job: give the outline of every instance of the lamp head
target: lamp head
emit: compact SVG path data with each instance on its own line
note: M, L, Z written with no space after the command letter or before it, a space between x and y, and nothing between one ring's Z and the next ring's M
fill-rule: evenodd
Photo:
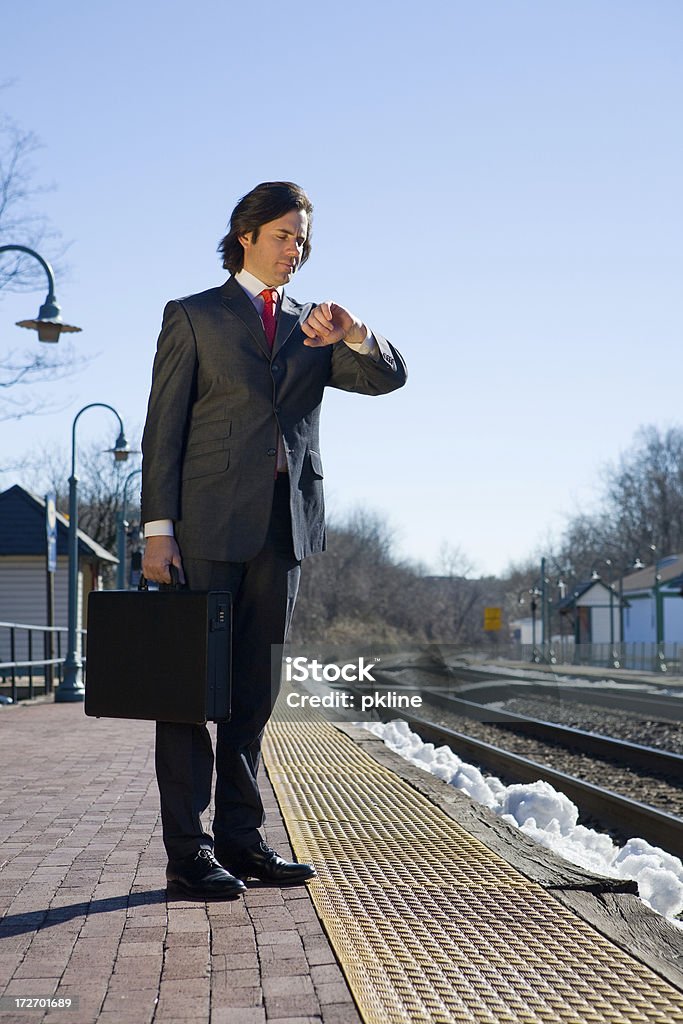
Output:
M122 429L116 441L114 448L109 450L114 456L115 462L122 462L126 461L131 453L130 446Z
M61 310L53 294L48 294L45 303L40 307L38 315L35 319L17 322L16 326L37 330L40 342L58 342L61 333L69 333L80 332L81 328L64 323L61 316Z

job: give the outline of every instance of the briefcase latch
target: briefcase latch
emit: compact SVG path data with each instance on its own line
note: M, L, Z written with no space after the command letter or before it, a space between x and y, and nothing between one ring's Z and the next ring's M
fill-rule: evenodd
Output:
M227 604L219 604L217 607L215 617L210 620L210 629L212 632L217 631L224 631L227 627L228 615Z

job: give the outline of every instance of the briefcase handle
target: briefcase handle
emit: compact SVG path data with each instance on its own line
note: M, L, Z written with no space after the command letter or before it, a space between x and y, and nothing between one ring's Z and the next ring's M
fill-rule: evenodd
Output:
M171 579L171 584L159 584L160 589L169 590L177 590L182 589L186 585L180 583L178 571L176 566L172 564L169 567ZM149 591L148 582L145 576L141 574L138 585L138 591Z

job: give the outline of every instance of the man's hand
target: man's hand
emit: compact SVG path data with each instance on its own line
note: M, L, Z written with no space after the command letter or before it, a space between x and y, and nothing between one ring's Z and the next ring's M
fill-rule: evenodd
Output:
M343 307L333 302L323 302L316 307L302 326L302 330L306 336L304 344L310 347L318 347L334 344L344 339L352 344L362 344L366 337L367 330L363 322Z
M170 584L172 582L169 568L170 564L176 566L180 582L185 584L185 579L179 547L174 537L170 536L154 536L147 538L142 563L142 571L147 580L151 582Z

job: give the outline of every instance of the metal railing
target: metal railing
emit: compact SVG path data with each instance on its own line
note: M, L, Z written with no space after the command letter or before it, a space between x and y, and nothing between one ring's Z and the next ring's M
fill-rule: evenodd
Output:
M22 623L0 622L0 667L0 695L10 696L14 703L21 699L32 699L39 694L51 694L56 683L62 683L65 656L62 652L66 644L67 627L49 626ZM82 644L87 632L82 628L79 632ZM35 633L43 635L35 639ZM42 657L34 657L42 651Z
M541 664L585 666L604 668L620 668L649 673L653 672L678 676L683 671L682 652L683 645L677 642L658 643L650 642L624 643L592 643L576 644L568 638L563 638L563 642L555 641L543 645L513 644L513 657L517 660Z

